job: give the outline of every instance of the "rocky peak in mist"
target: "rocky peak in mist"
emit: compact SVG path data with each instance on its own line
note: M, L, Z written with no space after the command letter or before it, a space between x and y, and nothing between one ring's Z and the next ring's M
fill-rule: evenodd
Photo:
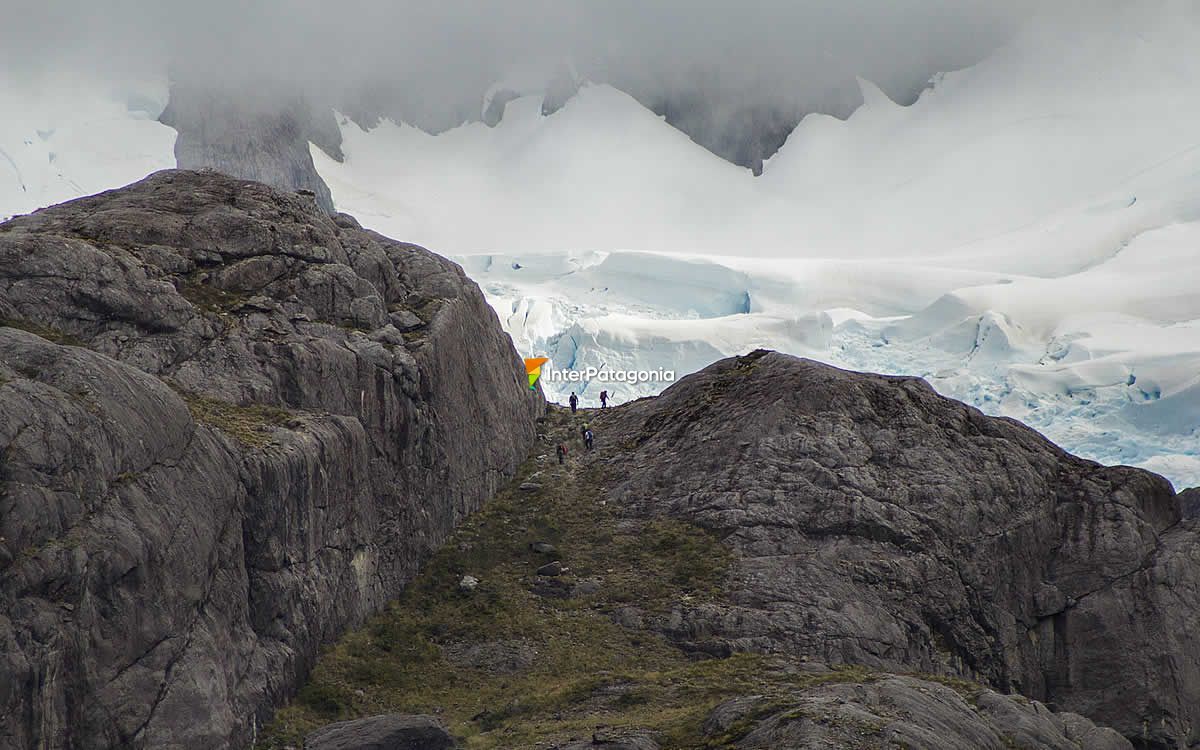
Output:
M342 160L341 134L331 108L318 106L302 96L280 97L271 92L246 89L236 92L191 83L175 82L171 86L169 103L159 120L178 132L175 148L177 167L184 169L210 168L237 178L258 181L285 190L309 190L315 195L318 205L331 215L335 208L330 190L315 168L309 148L311 142L336 160Z

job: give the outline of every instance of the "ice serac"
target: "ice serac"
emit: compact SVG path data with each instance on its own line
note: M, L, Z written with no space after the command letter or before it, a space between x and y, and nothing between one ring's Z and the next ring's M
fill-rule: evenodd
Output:
M126 187L0 224L0 748L244 748L275 705L292 694L323 644L394 597L432 549L514 471L531 446L539 403L524 384L521 363L479 290L456 265L425 250L361 230L350 216L327 216L312 199L209 172L166 171Z
M629 608L620 618L660 631L687 648L714 655L744 650L780 653L831 664L859 664L881 671L926 673L975 680L1111 726L1140 748L1185 748L1200 742L1200 656L1193 645L1200 611L1200 525L1180 510L1190 496L1178 497L1164 478L1130 467L1106 467L1074 457L1014 420L988 417L970 406L939 396L921 379L859 374L762 350L746 357L723 360L667 389L661 396L632 403L592 420L605 445L620 446L607 457L610 501L634 514L683 518L716 532L737 554L727 601L701 605L682 603L664 616Z

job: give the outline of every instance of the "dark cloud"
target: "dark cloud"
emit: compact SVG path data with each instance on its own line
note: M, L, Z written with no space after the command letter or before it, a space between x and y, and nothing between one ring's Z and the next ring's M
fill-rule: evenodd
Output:
M435 130L479 113L482 94L493 81L516 66L544 66L548 71L568 61L585 78L616 83L643 99L703 97L710 118L762 118L763 114L834 110L851 106L844 89L856 74L870 78L899 99L910 98L933 72L969 65L1004 40L1031 10L1033 0L816 0L715 2L706 0L476 0L425 2L370 0L209 0L5 1L0 20L0 59L6 76L47 68L70 68L119 73L172 66L173 75L256 97L301 93L369 115L401 116Z

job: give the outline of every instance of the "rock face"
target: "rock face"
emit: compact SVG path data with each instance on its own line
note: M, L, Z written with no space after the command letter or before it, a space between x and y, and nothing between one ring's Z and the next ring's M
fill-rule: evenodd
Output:
M278 101L260 92L250 92L237 95L223 89L211 89L204 86L175 82L171 87L169 104L159 120L178 132L175 148L177 166L184 169L210 168L238 178L258 181L283 190L308 190L313 192L319 206L329 214L335 211L330 190L315 168L309 145L314 143L335 159L342 160L341 137L332 109L316 107L299 97Z
M1029 429L939 396L920 379L855 374L774 353L759 353L717 363L660 395L594 416L593 428L605 445L620 446L599 456L610 501L639 516L670 516L698 523L719 535L737 554L727 602L679 606L667 615L624 611L623 618L655 628L686 648L710 655L745 650L809 657L830 664L859 664L882 671L911 671L968 678L1113 727L1141 748L1178 748L1200 741L1200 525L1182 518L1180 501L1164 478L1127 467L1105 467L1070 456Z
M449 750L457 745L454 739L434 717L391 714L332 724L317 731L305 738L305 750Z
M1183 517L1187 519L1200 519L1200 488L1190 488L1179 493Z
M770 701L762 697L735 699L716 707L705 724L706 734L717 741L727 738L731 729L740 729L730 746L746 750L850 748L921 748L925 750L1007 750L1016 746L1028 750L1131 750L1130 742L1112 729L1100 727L1076 714L1051 712L1042 704L985 690L966 697L943 684L902 676L889 676L867 684L836 684L812 689L785 700Z
M452 262L363 230L348 216L328 217L313 200L209 172L168 171L131 186L20 217L0 226L0 748L244 748L275 705L293 693L320 646L394 597L430 551L509 476L527 455L542 402L526 388L523 366L476 286Z

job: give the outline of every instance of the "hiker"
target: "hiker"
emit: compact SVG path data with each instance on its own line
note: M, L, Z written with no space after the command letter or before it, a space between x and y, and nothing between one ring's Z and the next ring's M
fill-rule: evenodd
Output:
M569 399L569 403L572 414L574 414L577 412L578 402L578 398L575 392L571 392Z
M585 428L584 433L584 440L586 447L589 451L593 449L593 443L594 437L593 432L589 429Z
M600 400L602 409L607 408L608 394L607 390L602 390L599 395Z
M589 430L589 426L586 422L581 425L580 429L580 433L581 437L586 441L586 434Z
M564 464L566 456L568 452L567 448L564 444L560 442L557 446L556 451L558 462L560 465Z

